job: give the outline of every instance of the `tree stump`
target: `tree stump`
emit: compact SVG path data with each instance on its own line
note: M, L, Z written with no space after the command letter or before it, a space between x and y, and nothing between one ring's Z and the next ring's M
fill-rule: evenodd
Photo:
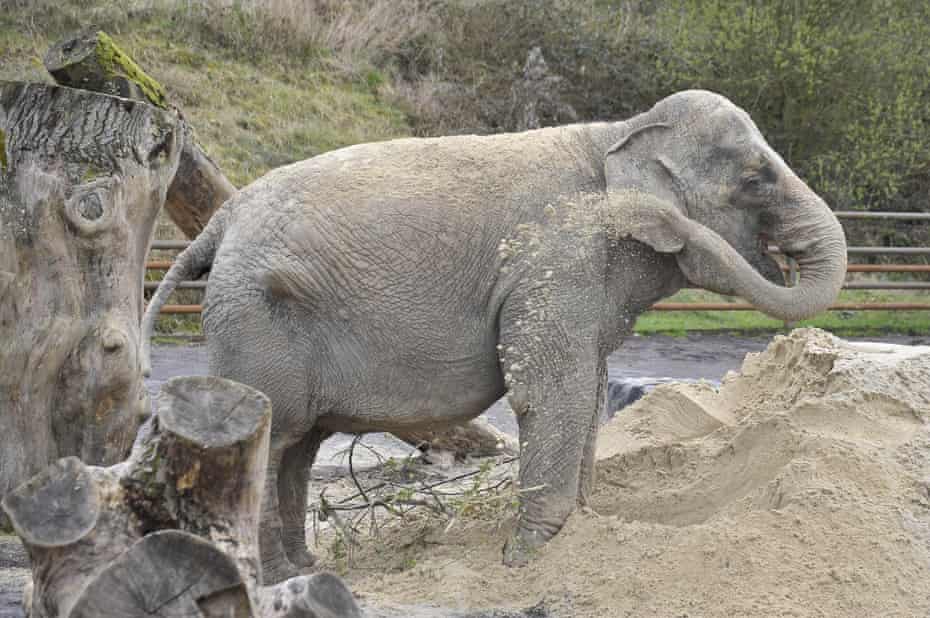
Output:
M262 588L258 547L258 527L270 432L271 404L263 394L250 387L216 377L188 377L171 379L160 392L158 411L140 432L128 461L106 468L86 466L75 458L64 458L5 497L3 505L26 548L32 564L31 618L96 618L148 616L194 616L310 618L362 616L351 594L337 577L320 575L296 577L276 586Z
M76 34L58 43L48 51L44 60L45 67L58 84L147 102L166 109L169 104L166 92L162 85L146 73L103 32L92 28ZM178 171L168 188L165 207L169 216L188 238L193 239L198 235L214 212L231 196L236 192L236 188L196 142L191 127L182 120L183 134Z
M178 123L176 115L144 103L49 85L0 82L0 355L0 497L59 458L75 454L88 463L111 464L126 457L140 421L149 414L149 402L140 371L138 357L144 263L156 217L178 161Z

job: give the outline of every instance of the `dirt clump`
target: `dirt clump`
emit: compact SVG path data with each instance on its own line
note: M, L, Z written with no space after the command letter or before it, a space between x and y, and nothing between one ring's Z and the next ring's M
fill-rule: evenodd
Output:
M402 524L391 528L378 543L362 543L350 568L329 557L326 566L342 570L351 588L370 606L399 604L476 610L489 607L525 609L544 602L548 615L587 617L640 616L913 616L930 614L930 347L848 343L817 329L800 329L774 339L765 351L747 355L740 371L728 374L719 388L698 384L663 384L601 428L597 484L590 506L573 514L560 534L525 568L510 569L501 565L501 547L513 521L458 521L455 526Z

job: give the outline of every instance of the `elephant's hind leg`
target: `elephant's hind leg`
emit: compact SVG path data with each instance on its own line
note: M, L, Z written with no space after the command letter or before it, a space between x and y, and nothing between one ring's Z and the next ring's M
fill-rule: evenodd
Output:
M269 453L265 487L262 504L262 519L260 527L259 542L262 566L263 584L268 585L277 583L298 574L298 570L294 564L290 562L284 550L283 541L283 523L279 506L278 487L279 471L284 450L281 446L275 444L275 436L272 437Z
M316 559L306 545L306 518L309 472L321 445L333 433L315 427L303 437L301 441L285 450L283 454L278 481L278 490L283 528L282 538L285 552L288 559L299 568L306 568L313 565Z
M285 553L282 536L284 527L279 506L279 488L280 468L286 450L301 440L311 427L306 417L308 397L308 378L306 369L293 354L293 334L276 314L263 302L256 300L246 308L238 308L234 316L227 313L229 303L219 303L204 315L204 326L210 350L210 368L212 374L246 384L263 392L272 402L272 422L267 470L263 497L259 539L264 585L276 583L300 573Z

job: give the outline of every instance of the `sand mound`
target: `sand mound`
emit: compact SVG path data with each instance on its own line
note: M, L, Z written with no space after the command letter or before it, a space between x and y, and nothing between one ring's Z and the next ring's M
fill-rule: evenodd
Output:
M543 600L567 616L927 616L930 607L930 348L848 343L815 329L802 329L775 339L764 352L748 355L740 372L727 375L719 389L699 384L661 385L601 430L597 484L590 511L574 514L560 535L527 568L511 570L499 565L500 548L509 525L474 524L445 533L437 528L417 545L416 566L397 572L379 572L397 558L384 550L361 557L366 568L348 572L349 585L370 602L434 603L449 607L528 607ZM391 546L397 555L409 550L412 540L401 530Z

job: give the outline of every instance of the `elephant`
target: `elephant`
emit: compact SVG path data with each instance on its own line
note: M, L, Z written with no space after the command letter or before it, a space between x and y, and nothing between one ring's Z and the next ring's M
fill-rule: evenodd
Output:
M179 281L210 274L202 313L211 373L256 387L271 398L273 417L260 538L261 560L266 580L277 581L314 562L306 544L305 518L308 472L322 441L335 432L399 431L464 423L506 394L519 423L521 496L515 526L502 550L505 565L525 565L592 492L598 418L604 402L607 357L632 330L636 318L657 301L688 285L745 298L770 316L793 321L824 311L838 295L847 268L844 231L824 201L770 147L748 114L722 95L697 89L675 93L626 121L573 124L509 134L398 139L343 148L273 170L229 199L168 271L144 315L143 342L148 346L157 312ZM790 288L768 247L772 243L798 263L800 279ZM148 372L150 349L144 348L143 365Z

